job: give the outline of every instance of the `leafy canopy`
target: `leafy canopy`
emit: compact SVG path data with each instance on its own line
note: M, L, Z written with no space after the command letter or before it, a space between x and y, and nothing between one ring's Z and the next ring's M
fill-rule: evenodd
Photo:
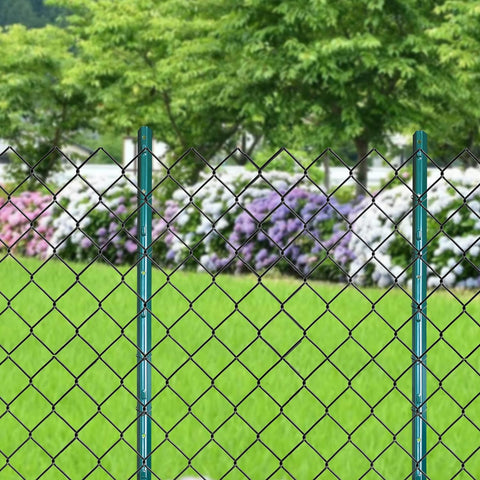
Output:
M59 126L63 138L86 123L93 128L132 135L141 124L151 124L157 137L168 144L174 158L193 145L209 159L230 149L249 135L249 150L285 145L295 149L318 151L328 145L354 144L359 161L372 145L386 145L389 133L412 131L421 128L451 141L449 118L454 119L460 132L464 127L460 115L451 113L469 99L468 113L478 118L478 94L466 94L465 89L476 77L478 69L468 49L478 44L472 0L424 0L345 0L338 2L323 0L242 0L233 6L225 0L49 0L47 4L69 10L65 30L38 30L38 36L41 58L27 51L28 41L15 29L6 32L0 42L15 49L15 41L25 49L17 62L9 52L3 60L10 78L1 109L7 131L21 132L20 119L30 122L35 108L57 118L66 97L73 116L48 123ZM184 180L195 181L203 162L185 162ZM42 79L38 84L32 80L41 70L54 79L50 90ZM23 95L30 104L18 109L7 95ZM50 137L39 127L22 127L26 137L37 129L37 139ZM366 162L361 162L358 175L363 182L366 177ZM456 38L465 34L465 43L454 44ZM17 90L30 80L32 89ZM456 25L453 35L447 31L450 24Z
M0 85L0 129L2 137L10 144L14 145L29 164L33 165L49 152L53 145L62 145L72 133L91 125L89 117L90 102L81 86L71 79L70 74L76 61L72 53L73 40L68 31L52 25L39 29L29 29L21 25L13 25L0 34L0 70L2 74ZM43 180L59 164L58 155L49 155L47 159L39 164L36 172ZM22 162L13 162L13 171L21 175Z

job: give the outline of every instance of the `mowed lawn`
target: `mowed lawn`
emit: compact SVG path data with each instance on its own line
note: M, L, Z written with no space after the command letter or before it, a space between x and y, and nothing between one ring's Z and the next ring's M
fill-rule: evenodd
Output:
M213 283L208 273L176 272L169 277L154 269L152 380L153 449L152 464L156 477L165 480L190 476L233 479L405 479L411 477L411 351L411 299L399 287L389 291L369 288L358 292L354 287L266 275L259 283L255 276L218 276ZM40 261L20 259L27 271L10 256L0 261L0 479L127 479L136 476L136 382L135 269L118 271L101 263L90 267L71 263L71 270L57 260L42 266ZM473 291L455 292L455 296L446 291L433 294L429 301L428 350L428 476L434 480L480 478L480 410L480 350L480 302Z

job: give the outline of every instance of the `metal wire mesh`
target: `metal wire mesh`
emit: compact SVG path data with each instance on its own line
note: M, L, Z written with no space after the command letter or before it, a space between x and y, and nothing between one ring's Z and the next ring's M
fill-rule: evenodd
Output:
M412 209L411 158L393 164L374 149L363 161L375 159L391 172L380 186L358 185L355 175L359 165L352 166L328 149L307 166L284 149L260 166L238 149L215 165L192 148L170 166L154 157L160 172L155 178L151 206L153 212L152 345L149 360L152 371L151 421L152 425L151 478L259 479L412 478L412 416L418 408L412 399L412 323L411 273L416 253L411 236ZM0 479L130 479L138 476L136 435L137 413L136 270L138 264L137 183L130 170L136 159L124 166L101 149L79 165L54 148L41 162L59 154L65 171L48 183L37 175L33 166L12 149L8 152L25 164L25 180L1 186L0 225ZM427 265L428 276L427 457L429 467L423 478L478 478L480 474L479 357L480 305L477 298L480 284L480 185L474 169L454 168L458 164L479 162L466 150L445 167L429 157ZM327 188L312 174L316 165L327 160L344 178ZM88 167L100 157L108 158L114 179L87 176ZM204 173L194 186L182 182L182 167L190 162L200 162ZM275 160L281 157L290 165L290 175L276 175ZM229 164L240 156L250 169L238 176Z

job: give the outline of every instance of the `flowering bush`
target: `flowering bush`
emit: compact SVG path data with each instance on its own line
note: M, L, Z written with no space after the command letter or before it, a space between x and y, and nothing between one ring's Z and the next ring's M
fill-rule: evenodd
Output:
M135 213L136 200L134 187L124 180L120 180L112 186L99 183L95 185L95 191L85 183L80 181L73 182L65 193L59 197L57 206L51 215L51 222L56 227L50 243L63 258L79 260L92 260L97 254L110 262L117 264L133 262L137 251ZM48 253L54 253L52 248Z
M210 264L219 269L233 262L237 271L249 268L258 272L277 264L280 271L333 280L343 278L343 268L354 258L348 248L350 234L347 230L348 226L347 218L352 209L350 204L341 205L333 199L328 199L322 194L296 188L283 194L272 192L254 200L248 205L248 211L244 211L236 218L233 231L229 238L230 248L230 256L226 258L210 258ZM287 261L278 262L283 256Z
M50 215L48 209L52 200L50 196L34 192L26 192L22 193L8 201L0 198L0 249L10 248L22 255L29 256L45 256L49 247L47 240L52 236L54 228L49 220Z
M460 170L452 168L448 170L448 182L436 172L430 172L429 177L428 203L427 210L427 259L428 287L434 287L442 283L447 286L478 288L480 284L480 192L478 188L480 184L480 173L475 169ZM381 191L376 195L374 205L369 197L358 205L358 212L364 212L351 216L353 234L348 247L352 251L354 260L349 264L349 274L360 284L372 284L383 286L390 284L396 280L401 283L409 283L410 273L408 268L412 262L412 245L410 240L412 233L412 192L406 185L401 185Z
M285 191L297 181L301 176L275 171L270 171L259 176L257 172L246 171L242 168L229 168L217 173L215 177L205 173L198 182L186 191L180 188L173 193L172 200L167 202L163 210L163 217L170 223L169 234L165 236L167 247L166 260L173 264L177 264L185 259L191 251L196 258L204 265L211 268L216 268L215 263L219 258L223 258L228 255L230 251L227 239L232 234L237 217L246 209L250 209L251 201L269 195L272 191L272 187L278 191Z
M261 173L230 169L214 175L205 175L196 185L177 190L171 199L161 203L154 199L153 230L153 259L161 266L191 265L188 260L192 255L204 266L214 272L226 269L232 271L264 270L274 267L281 272L308 275L313 278L337 280L349 275L357 284L385 286L395 281L406 283L410 280L412 216L411 189L400 183L389 185L374 196L345 204L326 197L310 183L288 190L300 177L280 172ZM0 250L10 248L22 255L46 258L54 252L65 259L90 261L98 257L115 264L136 262L136 188L124 178L113 185L96 184L94 190L78 179L54 197L34 192L24 192L9 199L0 199ZM451 168L445 173L450 183L435 172L429 176L428 207L428 286L433 287L441 282L447 286L480 288L480 173L473 169L465 171Z
M42 195L36 192L24 192L8 201L4 200L0 201L0 231L2 243L0 248L10 248L22 255L46 258L55 253L67 260L93 260L97 255L115 264L133 263L137 251L135 210L136 206L135 188L126 181L121 181L107 189L100 182L93 191L86 183L76 180L54 197L50 195Z

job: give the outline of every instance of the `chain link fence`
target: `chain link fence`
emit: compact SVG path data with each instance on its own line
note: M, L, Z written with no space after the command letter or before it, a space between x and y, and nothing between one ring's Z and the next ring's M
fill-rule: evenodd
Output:
M425 133L415 133L412 157L391 162L373 149L365 159L389 168L390 174L375 188L357 184L357 168L328 149L309 165L282 149L260 166L239 150L215 164L192 149L170 165L153 156L154 172L152 179L151 131L143 126L139 133L139 155L123 166L101 149L81 164L73 161L54 148L42 162L61 156L66 182L52 183L36 174L36 168L11 148L5 153L19 163L24 179L1 184L0 197L0 479L253 479L475 479L480 477L480 301L480 172L477 159L466 150L445 166L428 157ZM118 170L116 181L85 177L83 168L101 158ZM327 187L316 165L343 166L345 179ZM192 166L202 172L194 185L181 180ZM139 164L139 179L132 177L131 166Z

